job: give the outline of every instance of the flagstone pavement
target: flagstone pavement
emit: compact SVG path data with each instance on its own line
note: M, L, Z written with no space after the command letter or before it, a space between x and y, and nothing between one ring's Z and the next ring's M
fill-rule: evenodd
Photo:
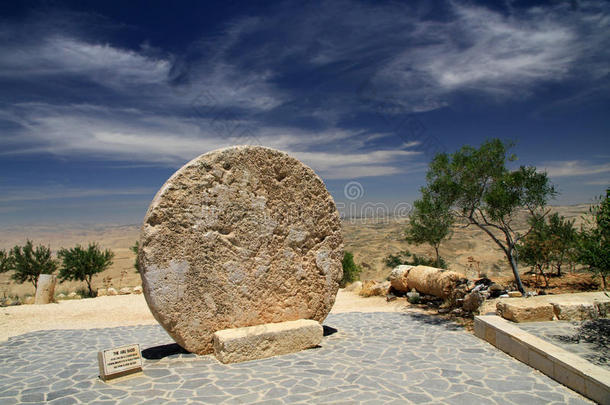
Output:
M343 313L330 315L324 322L326 334L320 347L289 355L231 365L220 364L213 356L198 356L183 352L159 325L135 326L99 329L38 331L11 338L0 345L0 403L4 405L24 403L75 404L159 404L218 403L227 404L252 403L277 404L292 403L377 404L381 403L512 404L590 404L587 399L466 332L452 323L422 315L402 313ZM144 357L143 375L109 385L98 380L97 351L131 343L140 343Z

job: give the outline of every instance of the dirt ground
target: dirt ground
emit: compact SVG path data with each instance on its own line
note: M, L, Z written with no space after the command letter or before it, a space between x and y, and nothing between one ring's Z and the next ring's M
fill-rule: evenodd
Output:
M13 306L0 308L0 341L5 341L10 337L37 330L68 329L85 329L150 324L157 324L146 303L143 295L119 295L77 300L60 301L58 304ZM331 313L358 312L385 312L416 311L416 309L409 308L404 300L387 303L385 297L377 297L363 298L351 292L340 290Z

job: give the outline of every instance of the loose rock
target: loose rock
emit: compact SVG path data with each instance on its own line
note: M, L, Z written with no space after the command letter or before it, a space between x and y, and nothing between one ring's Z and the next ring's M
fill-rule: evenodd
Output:
M485 299L483 295L478 291L472 291L465 296L463 300L462 307L464 311L471 312L477 312L480 307L483 303Z
M372 280L365 280L363 284L362 288L359 294L364 297L377 296L386 296L388 292L390 285L388 281L382 283Z
M409 265L399 265L392 270L389 277L391 285L396 291L403 292L408 292L409 290L408 286L407 277L409 272L413 266Z
M348 285L345 289L347 291L354 292L352 293L358 294L362 289L363 284L361 281L357 281Z

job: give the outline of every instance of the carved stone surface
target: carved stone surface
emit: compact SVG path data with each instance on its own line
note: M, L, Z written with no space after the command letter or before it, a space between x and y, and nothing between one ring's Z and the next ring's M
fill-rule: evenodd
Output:
M343 246L340 219L333 200L319 177L308 167L283 152L258 146L238 146L210 152L191 161L176 172L159 191L150 206L143 223L140 242L140 271L145 297L153 315L175 340L187 350L200 354L212 352L212 334L218 330L302 319L324 320L333 305L342 273Z
M318 346L323 339L323 327L317 321L300 319L302 320L281 322L247 327L228 329L215 332L213 336L214 353L218 360L224 363L234 363L259 359L296 352Z
M41 274L38 279L36 289L35 300L35 304L48 304L54 302L54 294L57 278L55 275L49 274Z

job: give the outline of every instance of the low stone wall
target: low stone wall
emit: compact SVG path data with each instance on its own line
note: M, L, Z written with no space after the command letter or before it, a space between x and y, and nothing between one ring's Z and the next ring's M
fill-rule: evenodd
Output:
M593 364L586 360L524 331L508 321L498 316L489 315L475 317L474 327L475 335L524 363L538 370L557 381L593 400L601 404L610 404L610 372Z
M610 298L606 296L603 292L553 295L514 299L502 300L496 304L496 311L497 315L514 322L533 322L559 320L574 321L602 318L610 316Z

